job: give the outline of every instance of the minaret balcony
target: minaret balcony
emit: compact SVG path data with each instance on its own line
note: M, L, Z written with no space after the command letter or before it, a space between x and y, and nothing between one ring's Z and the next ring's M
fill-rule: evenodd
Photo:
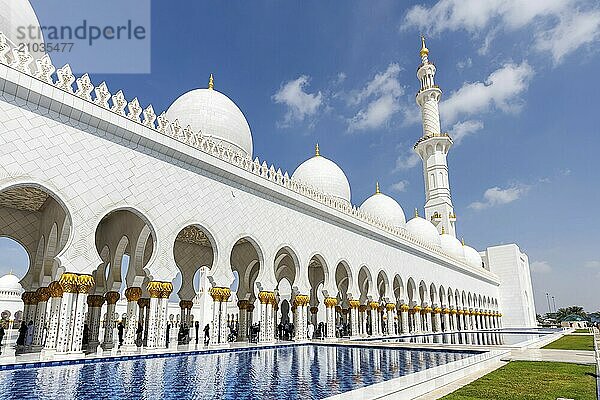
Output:
M442 139L445 141L449 141L451 145L454 142L448 133L436 133L432 134L429 134L424 136L417 140L417 141L414 146L414 150L415 149L422 143L428 140L433 139Z

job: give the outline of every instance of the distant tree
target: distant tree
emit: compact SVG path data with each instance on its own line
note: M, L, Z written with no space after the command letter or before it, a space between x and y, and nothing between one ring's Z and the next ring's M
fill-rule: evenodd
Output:
M558 322L562 321L567 317L574 314L582 317L588 319L588 317L583 308L584 307L576 306L571 306L569 307L563 308L559 308L556 313L556 318Z

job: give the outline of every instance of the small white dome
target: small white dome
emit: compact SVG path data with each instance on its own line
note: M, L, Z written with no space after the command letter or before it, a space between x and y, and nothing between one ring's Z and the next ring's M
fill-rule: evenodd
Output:
M14 292L15 295L20 295L22 291L22 287L20 283L19 284L20 279L12 273L10 273L1 277L0 278L0 291Z
M440 239L442 250L447 253L451 257L460 261L465 262L465 256L462 244L458 239L453 236L449 234L443 233L445 234L440 235Z
M471 266L475 268L481 268L482 266L482 259L478 251L471 247L466 245L463 245L464 254L465 254L466 263Z
M395 227L405 227L406 221L404 211L398 202L392 198L382 193L380 193L378 187L376 193L364 201L360 208L364 212L369 214L389 223Z
M329 195L337 197L350 203L351 197L350 185L346 176L340 167L332 161L324 157L319 155L317 146L317 152L315 156L307 160L297 167L292 175L292 179L305 183Z
M212 138L218 142L222 142L226 146L230 146L235 150L252 158L253 145L251 131L245 116L233 101L223 94L213 89L194 89L182 95L173 102L166 113L167 120L173 122L176 118L184 129L189 124L194 131L200 130L204 136ZM212 87L212 83L208 84Z
M437 246L441 246L440 237L436 227L429 221L425 219L418 216L415 216L414 218L407 222L406 227L407 231L417 237L424 241L432 244Z
M0 14L0 31L14 44L18 46L21 43L40 44L32 47L41 49L44 42L43 38L37 39L36 37L32 38L27 37L23 39L19 38L18 27L40 27L39 21L33 8L28 0L0 0L0 10L3 10ZM30 52L34 59L41 58L45 53L41 51ZM34 30L36 35L40 31Z

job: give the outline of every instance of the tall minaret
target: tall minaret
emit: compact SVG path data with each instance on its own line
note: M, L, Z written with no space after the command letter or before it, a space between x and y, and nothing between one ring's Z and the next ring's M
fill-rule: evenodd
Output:
M423 161L423 169L426 195L425 212L425 217L435 225L440 233L443 231L456 237L455 225L456 219L452 205L448 174L447 155L453 143L448 133L441 133L438 104L440 100L442 92L434 82L434 78L436 70L435 65L428 60L429 51L425 44L425 38L421 36L422 46L420 52L422 62L417 71L417 76L420 82L420 89L416 96L416 101L421 109L423 129L423 135L414 146L414 149Z

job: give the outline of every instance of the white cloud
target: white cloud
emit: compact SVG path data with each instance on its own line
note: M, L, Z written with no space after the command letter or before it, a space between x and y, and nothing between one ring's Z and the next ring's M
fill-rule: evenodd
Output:
M560 18L560 22L554 28L547 31L539 32L536 36L537 49L549 51L556 65L569 53L585 44L596 42L600 37L600 10L585 13L576 10L572 13L567 14Z
M519 96L527 89L534 72L532 67L525 61L519 64L508 63L491 73L484 82L465 83L459 90L452 92L449 98L440 104L440 112L443 119L446 123L454 123L463 115L479 114L497 108L504 112L517 112L520 108Z
M392 116L400 110L399 97L405 92L398 78L401 69L397 63L391 63L384 72L379 73L360 90L352 93L347 97L347 101L350 106L357 106L360 108L353 117L347 120L348 124L348 131L366 130L370 130L378 128L382 126L390 120Z
M272 96L273 102L285 105L287 109L282 122L279 123L279 126L286 127L290 126L295 122L301 122L308 118L315 116L323 103L324 97L320 91L316 93L307 93L304 89L308 86L309 78L307 75L303 75L298 78L287 82L281 85L280 89Z
M548 262L546 261L536 261L530 264L530 269L532 273L541 274L546 274L552 272L552 268Z
M584 263L584 266L587 268L600 268L600 261L598 260L592 260Z
M411 151L412 152L406 152L400 155L396 160L395 171L406 170L410 169L420 164L421 160L419 156L415 153Z
M520 184L516 184L507 188L503 189L499 187L494 187L487 189L484 193L482 201L477 201L470 204L469 207L476 210L483 210L498 205L508 204L517 200L523 196L529 189L529 185Z
M409 184L410 183L406 180L402 180L400 181L395 183L391 185L391 190L395 192L402 192L406 191L407 188Z
M406 14L402 25L403 29L417 28L435 35L447 30L451 31L464 30L477 37L482 35L485 39L482 49L486 52L491 41L500 31L513 32L526 27L532 27L534 32L533 49L551 54L555 62L560 62L564 56L578 49L582 46L597 41L600 37L600 12L597 1L589 0L476 0L440 0L431 7L418 5L411 8Z
M470 68L472 65L472 59L469 57L465 59L458 62L457 65L457 69L461 70L466 68Z
M336 79L335 79L333 84L335 85L339 85L343 83L346 79L347 77L346 73L342 72L341 72L337 74Z
M459 145L464 138L483 129L484 125L482 121L476 120L466 120L468 121L459 122L454 125L451 129L449 133L453 140L455 145Z

